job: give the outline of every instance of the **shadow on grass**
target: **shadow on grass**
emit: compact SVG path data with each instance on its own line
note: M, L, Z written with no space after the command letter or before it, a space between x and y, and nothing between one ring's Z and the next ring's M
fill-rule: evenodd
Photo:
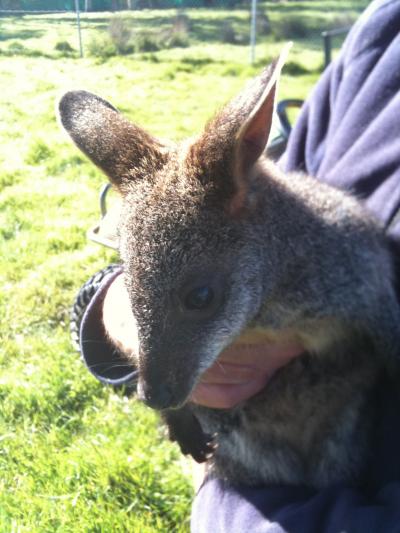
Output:
M198 22L194 22L191 31L191 35L193 39L199 42L207 42L211 43L220 42L223 40L222 35L224 27L231 25L238 37L249 34L249 20L243 19L243 17L233 16L228 16L220 19L203 20Z
M369 4L371 0L341 0L340 2L333 0L315 0L311 1L291 3L287 2L269 2L268 9L269 13L279 13L283 15L289 13L298 13L313 12L308 16L311 16L317 12L324 13L329 12L332 14L342 14L346 12L357 12L361 13Z
M15 40L25 40L33 38L39 38L45 35L45 30L36 30L20 29L16 28L16 29L12 31L4 29L0 27L0 41Z
M272 15L271 19L271 33L262 37L263 41L278 41L293 40L301 43L311 50L322 50L321 32L326 28L328 24L321 9L321 0L314 2L299 2L295 5L288 2L281 4L270 4L265 12ZM187 9L184 12L188 19L188 39L190 44L208 43L213 44L226 42L226 29L228 26L234 37L228 44L243 44L247 41L249 34L249 13L247 9L237 8L230 11L219 9L203 10ZM72 25L76 23L73 16L38 16L31 15L24 17L12 17L0 19L0 41L20 40L20 47L10 45L10 50L4 48L0 51L2 55L18 55L35 57L40 56L54 58L60 58L61 53L54 54L37 50L31 50L23 45L25 40L42 37L46 34L46 28L56 27L57 29L64 24ZM154 14L148 11L140 13L135 18L135 12L116 15L124 18L127 23L131 21L133 33L140 37L141 34L158 35L163 31L171 31L177 12L157 10ZM114 14L108 12L95 17L82 15L83 31L87 29L105 33ZM43 24L43 29L33 29L25 27L31 22L35 24ZM335 13L340 13L337 4ZM2 29L5 24L7 20L7 26ZM334 1L328 3L334 5Z
M248 10L234 9L233 14L224 16L225 10L213 9L209 9L210 17L206 16L204 9L200 11L187 9L185 12L188 16L191 23L190 37L196 41L207 42L220 42L222 37L220 37L222 25L229 23L235 25L238 31L249 32L249 20L245 16L249 14ZM127 23L131 18L134 29L139 30L159 31L161 29L170 28L175 17L171 14L171 10L167 10L163 15L159 10L152 16L141 17L135 18L134 16L126 18ZM103 16L85 18L85 14L82 14L81 21L85 28L90 29L105 30L108 28L110 20L115 16L122 16L117 14L108 13ZM66 23L70 24L74 23L74 19L69 17L59 17L55 18L42 16L34 21L50 25ZM20 39L24 39L23 34Z

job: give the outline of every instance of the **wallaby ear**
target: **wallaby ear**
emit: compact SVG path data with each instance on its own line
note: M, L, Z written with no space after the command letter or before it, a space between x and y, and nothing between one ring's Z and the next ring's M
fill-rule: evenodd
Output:
M266 146L271 129L276 89L282 67L292 43L287 44L278 58L247 86L243 92L224 107L206 127L204 132L191 147L188 157L191 168L199 168L198 179L207 182L212 182L220 192L222 197L228 198L235 211L243 202L251 168L263 152Z
M66 93L59 102L59 113L62 124L75 143L97 166L105 172L113 183L123 192L127 189L132 181L145 178L149 179L165 162L166 154L161 144L143 130L132 124L126 119L108 102L93 94L85 91L72 91Z
M289 42L282 51L278 58L270 64L268 68L262 73L262 79L264 86L263 92L255 103L247 118L240 128L236 136L235 151L235 176L238 188L241 188L243 180L245 180L251 168L264 151L270 135L273 119L276 91L282 68L286 60L291 44Z
M265 85L264 91L248 117L238 132L236 140L235 153L237 172L242 173L246 173L253 165L264 151L268 141L272 125L275 102L276 90L282 68L288 52L287 46L277 59L268 67L263 76Z

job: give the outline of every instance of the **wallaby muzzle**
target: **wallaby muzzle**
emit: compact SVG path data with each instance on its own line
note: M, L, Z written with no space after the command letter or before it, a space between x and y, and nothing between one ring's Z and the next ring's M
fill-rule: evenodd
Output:
M190 393L190 390L171 385L170 383L159 380L150 382L140 378L138 385L138 398L150 407L157 410L172 409L181 407L186 401Z
M157 410L161 410L180 407L185 403L190 395L196 380L197 372L193 361L185 361L174 352L170 352L167 350L157 356L153 354L143 354L139 359L139 376L138 393L139 399L152 408ZM174 364L174 361L182 361L181 364Z
M158 410L162 410L173 407L173 394L172 390L168 384L162 383L157 383L154 387L147 382L140 380L138 386L138 398L151 408Z

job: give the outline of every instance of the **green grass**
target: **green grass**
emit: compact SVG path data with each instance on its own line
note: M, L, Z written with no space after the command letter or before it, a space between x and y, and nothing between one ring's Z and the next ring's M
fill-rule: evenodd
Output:
M68 310L78 288L90 275L116 259L112 252L87 241L85 232L98 218L97 192L104 178L66 139L57 124L54 111L56 97L70 87L81 87L103 95L132 119L159 136L177 138L195 133L209 116L280 50L281 44L273 34L259 40L256 65L248 66L248 46L218 43L217 26L229 16L239 33L247 31L249 14L244 10L225 11L187 10L193 22L189 48L173 48L149 54L138 54L101 61L90 56L79 60L73 18L62 16L0 18L0 101L3 119L0 123L0 287L0 364L0 532L114 532L187 531L192 495L188 462L182 459L175 446L167 442L154 414L139 404L101 386L90 376L69 344ZM342 16L345 3L352 18L361 7L362 2L323 2L301 2L268 3L267 9L272 21L301 16L310 30L309 37L297 41L290 56L291 66L281 82L280 97L305 97L321 73L322 53L315 34ZM134 13L135 24L149 29L170 24L171 11ZM84 42L107 25L109 14L83 16ZM76 50L72 57L66 57L55 46L65 40Z

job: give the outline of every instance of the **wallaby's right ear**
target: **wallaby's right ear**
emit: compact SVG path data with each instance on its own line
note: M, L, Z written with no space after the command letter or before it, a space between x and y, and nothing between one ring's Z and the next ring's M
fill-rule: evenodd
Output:
M107 174L112 182L123 192L127 189L132 181L145 178L149 179L166 161L166 152L158 141L141 129L132 124L126 119L109 103L97 96L85 91L72 91L65 94L59 102L59 113L62 124L77 146L99 167Z

